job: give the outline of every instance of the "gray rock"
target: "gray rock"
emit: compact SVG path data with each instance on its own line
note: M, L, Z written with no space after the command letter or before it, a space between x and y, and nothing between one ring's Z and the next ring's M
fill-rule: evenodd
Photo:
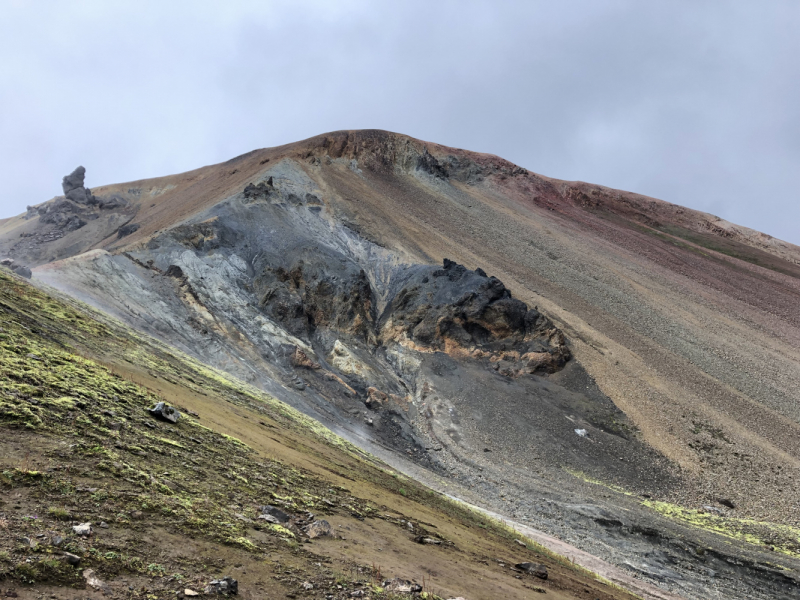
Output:
M223 578L218 580L212 580L206 587L204 591L207 594L238 594L238 581L229 576Z
M88 536L92 534L92 530L91 523L87 522L88 523L83 523L72 527L73 533L80 536Z
M270 516L276 520L275 523L285 523L289 521L292 516L276 507L270 505L266 505L261 507L262 514L259 518L270 521L264 517Z
M16 263L11 265L11 270L16 274L22 277L30 279L32 277L32 273L31 269L26 266L17 264Z
M523 563L519 563L514 566L519 569L537 577L544 580L548 579L548 571L545 565L539 564L537 563L525 562Z
M266 522L274 524L280 524L280 521L275 517L269 514L263 514L258 517L259 520L267 521Z
M69 564L73 566L78 566L81 561L81 557L71 553L66 552L62 555L62 559Z
M113 196L105 197L98 198L99 209L109 210L113 209L126 207L128 204L128 202L120 196L114 195Z
M70 191L84 187L85 174L86 170L83 166L79 166L70 174L63 177L62 184L62 188L66 196Z
M325 520L318 520L313 522L307 527L305 531L309 538L314 539L319 537L332 536L333 534L333 527Z
M164 402L158 402L155 407L148 410L151 414L163 420L173 423L177 423L181 414L174 408L168 405Z
M93 204L97 203L96 198L92 195L90 190L84 187L85 171L85 167L79 166L71 174L64 177L62 181L62 187L65 197L70 200L79 204Z
M128 224L121 227L117 230L118 239L125 237L135 232L140 228L140 224L136 223Z

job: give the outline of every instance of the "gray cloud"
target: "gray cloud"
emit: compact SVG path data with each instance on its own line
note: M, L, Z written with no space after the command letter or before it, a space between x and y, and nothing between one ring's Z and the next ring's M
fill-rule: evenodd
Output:
M4 1L0 33L0 174L4 183L0 199L0 217L9 216L60 193L60 177L83 163L90 186L173 173L224 160L255 148L282 144L328 131L349 128L382 128L453 146L494 153L540 173L566 179L578 179L643 193L703 210L800 244L800 210L795 181L800 159L800 7L797 2L628 1L496 2L243 2L32 3Z

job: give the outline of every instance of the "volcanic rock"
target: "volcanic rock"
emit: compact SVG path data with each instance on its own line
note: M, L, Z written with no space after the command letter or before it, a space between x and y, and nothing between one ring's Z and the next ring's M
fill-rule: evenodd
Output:
M238 581L229 576L226 576L218 580L213 580L205 587L204 592L207 594L238 594Z
M326 536L332 536L334 532L332 526L325 520L316 520L309 525L305 530L305 532L309 538L313 539Z
M524 571L541 579L546 580L548 577L548 571L546 566L542 564L527 562L519 563L514 566L519 569Z
M149 413L161 419L173 423L177 423L181 414L173 407L168 405L164 402L158 402L153 408L149 409Z
M270 516L274 518L277 523L286 523L291 519L291 515L276 507L269 505L261 506L262 516Z
M83 166L79 166L70 174L64 177L62 183L62 187L66 198L80 204L97 204L97 199L92 195L90 190L84 187L85 169Z

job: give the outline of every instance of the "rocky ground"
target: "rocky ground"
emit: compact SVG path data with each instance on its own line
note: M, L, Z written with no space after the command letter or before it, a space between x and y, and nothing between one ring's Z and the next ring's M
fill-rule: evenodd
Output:
M0 223L0 249L18 263L33 266L34 281L45 282L278 397L418 479L502 515L564 539L651 584L687 597L791 597L797 589L799 437L797 362L800 251L796 247L681 207L607 188L546 179L494 157L450 149L383 132L340 132L282 148L257 151L220 165L173 177L96 189L83 196L121 198L121 207L105 210L86 201L87 210L110 217L93 239L86 228L49 241L57 224L41 221L61 199L36 208L36 215ZM127 230L108 229L124 218Z

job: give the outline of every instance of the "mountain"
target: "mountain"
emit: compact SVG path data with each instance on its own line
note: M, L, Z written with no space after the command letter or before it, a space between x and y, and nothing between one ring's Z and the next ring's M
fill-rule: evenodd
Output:
M668 202L588 184L548 179L493 156L449 148L380 130L330 133L282 147L254 151L227 162L176 176L87 189L82 167L63 179L65 196L29 208L26 214L0 223L0 251L23 276L30 267L33 281L86 303L121 322L288 404L411 478L518 523L545 544L556 537L654 586L636 592L654 598L658 588L685 598L706 598L712 588L731 598L789 598L797 593L800 563L800 372L798 368L800 247Z

